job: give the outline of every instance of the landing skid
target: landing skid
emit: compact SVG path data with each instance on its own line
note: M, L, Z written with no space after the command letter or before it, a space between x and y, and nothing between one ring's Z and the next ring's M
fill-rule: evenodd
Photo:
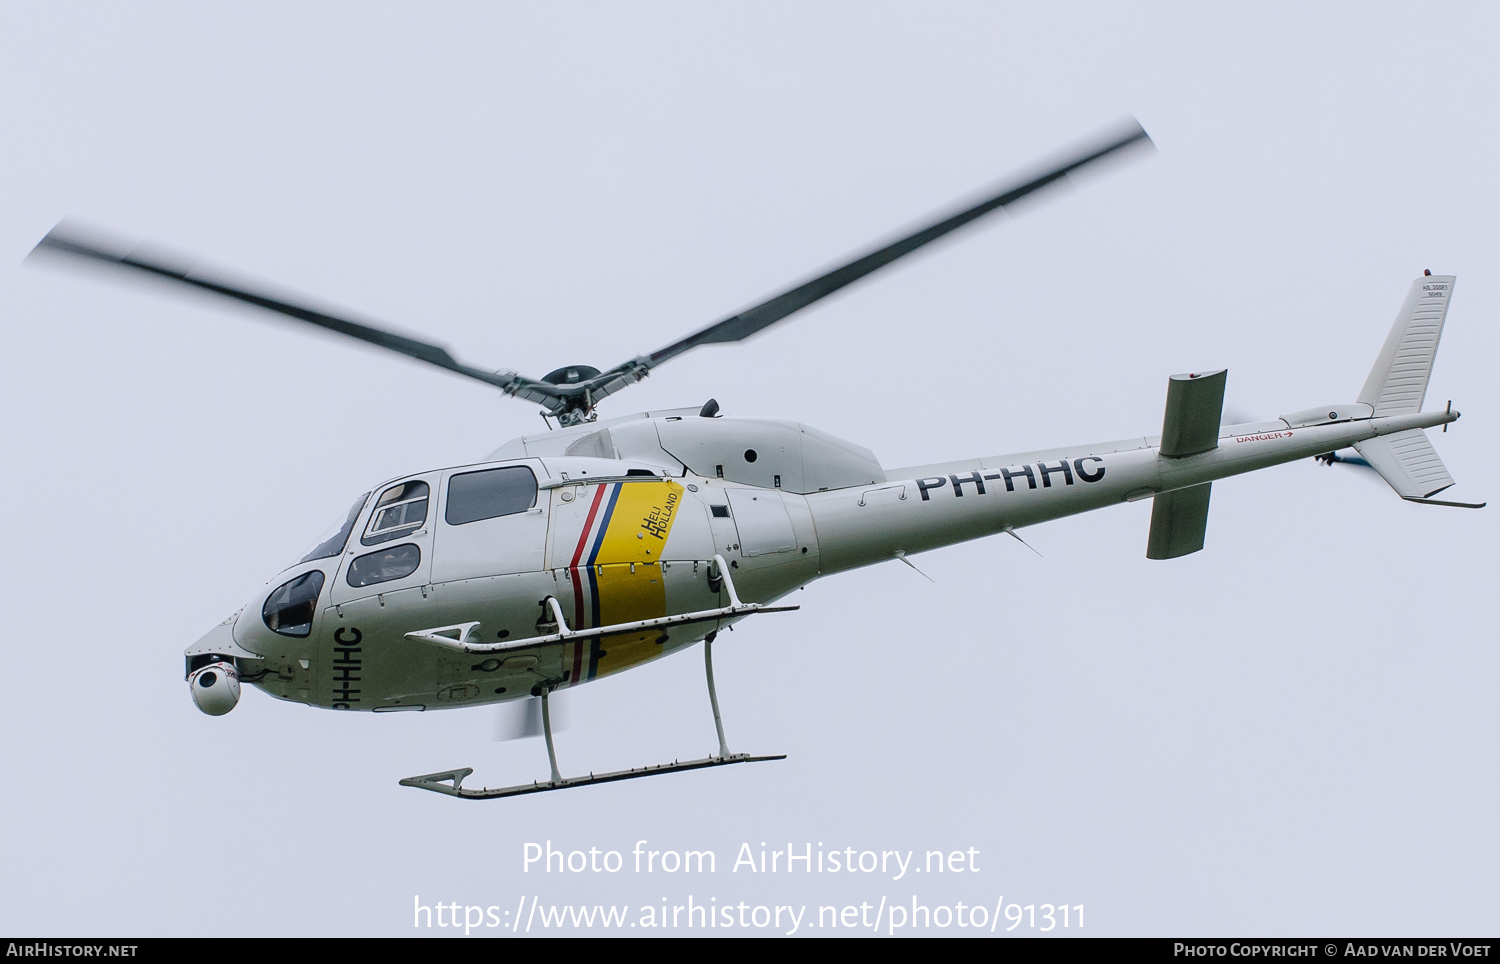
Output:
M785 759L787 755L755 756L748 754L734 754L727 757L714 756L688 761L675 761L671 763L563 779L557 782L537 782L501 788L465 789L461 786L462 781L473 772L472 767L402 779L399 784L471 799L489 799L541 792L698 769L744 763L769 761Z
M719 755L686 761L680 761L585 776L563 778L558 768L550 718L547 687L541 690L543 728L551 771L551 780L498 788L462 789L462 781L474 772L468 767L405 778L399 784L469 799L490 799L542 792L705 768L786 759L786 754L757 756L746 754L731 754L727 746L713 676L711 648L717 633L710 633L704 641L706 679L719 743Z

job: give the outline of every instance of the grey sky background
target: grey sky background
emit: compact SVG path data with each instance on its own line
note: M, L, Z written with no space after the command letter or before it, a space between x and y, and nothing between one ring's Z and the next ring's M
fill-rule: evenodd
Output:
M1412 279L1425 268L1459 276L1427 407L1453 399L1466 416L1435 443L1467 498L1494 497L1497 382L1496 15L1481 5L573 5L0 5L4 210L0 238L2 499L11 525L2 568L8 691L0 722L0 931L46 935L411 934L412 899L513 907L522 895L547 902L836 904L890 901L1084 904L1091 935L1492 935L1500 922L1493 585L1496 514L1405 505L1377 480L1304 462L1215 484L1206 551L1164 564L1144 559L1150 504L1127 505L1027 531L1043 559L1000 537L919 556L935 585L894 563L811 584L798 613L749 622L715 648L729 744L789 760L476 804L396 786L399 777L467 764L490 786L546 776L541 742L495 743L492 709L376 717L305 709L250 691L227 718L202 716L182 683L182 649L254 595L362 491L395 474L470 461L541 424L533 408L457 377L272 319L117 279L20 262L64 215L162 245L449 344L464 361L539 375L566 362L610 366L729 313L1134 114L1160 149L958 236L739 347L696 350L606 403L605 415L719 399L727 414L796 418L874 449L888 467L1158 432L1169 373L1227 365L1231 410L1258 418L1355 397ZM564 772L612 769L707 753L715 741L697 649L567 694ZM866 849L978 849L980 873L921 877L730 873L740 843ZM715 876L521 874L524 841L573 849L714 849Z

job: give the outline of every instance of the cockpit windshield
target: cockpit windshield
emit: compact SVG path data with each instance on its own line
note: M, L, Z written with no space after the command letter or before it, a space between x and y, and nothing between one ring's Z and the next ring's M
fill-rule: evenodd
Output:
M323 534L313 548L300 559L299 564L339 555L345 547L357 519L371 493L367 492L358 498L342 522L329 527Z

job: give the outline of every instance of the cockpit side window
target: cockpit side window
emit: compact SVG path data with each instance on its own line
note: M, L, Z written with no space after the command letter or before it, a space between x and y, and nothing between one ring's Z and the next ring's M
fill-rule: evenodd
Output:
M378 544L409 536L426 522L430 490L427 483L419 480L414 480L398 484L389 488L380 496L361 542L367 546Z
M455 526L525 511L536 504L538 484L534 473L527 466L508 466L456 475L449 481L445 513L446 523Z
M351 534L353 528L370 494L366 492L354 504L341 525L326 531L315 546L299 560L299 564L339 555L343 550Z
M318 570L312 570L284 583L270 594L263 605L263 619L268 628L282 635L293 637L307 637L310 633L318 597L324 582L324 574Z

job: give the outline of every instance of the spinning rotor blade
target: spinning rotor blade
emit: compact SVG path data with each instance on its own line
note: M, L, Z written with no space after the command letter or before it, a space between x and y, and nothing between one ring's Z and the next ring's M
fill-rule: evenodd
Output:
M522 700L497 704L495 742L505 742L542 736L544 732L540 697L528 697ZM555 733L567 729L568 714L564 707L567 700L560 700L557 692L548 697L551 701L552 728Z
M648 369L700 345L741 341L757 333L883 267L996 210L1012 204L1111 154L1136 144L1151 145L1150 137L1137 122L1132 121L1128 127L1100 144L1087 149L1020 184L1008 188L917 231L803 283L764 302L700 330L645 357L619 367L642 364Z
M318 311L191 265L185 267L141 250L105 243L61 222L33 250L125 269L227 298L350 337L494 386L507 394L540 404L566 427L593 421L596 402L647 376L655 366L701 345L741 341L985 215L1008 206L1100 160L1134 145L1152 145L1149 136L1134 120L1126 128L1023 181L792 288L764 302L704 328L649 355L637 357L602 373L588 365L568 365L536 381L512 371L489 372L458 362L446 348L351 319Z
M63 222L56 226L41 240L33 251L71 256L105 265L134 270L145 275L178 283L273 312L383 348L489 384L509 394L554 407L563 394L547 384L528 379L513 372L492 373L463 364L457 360L442 346L418 340L377 327L328 314L274 297L243 284L215 277L196 266L174 264L162 257L154 257L139 247L123 253Z

